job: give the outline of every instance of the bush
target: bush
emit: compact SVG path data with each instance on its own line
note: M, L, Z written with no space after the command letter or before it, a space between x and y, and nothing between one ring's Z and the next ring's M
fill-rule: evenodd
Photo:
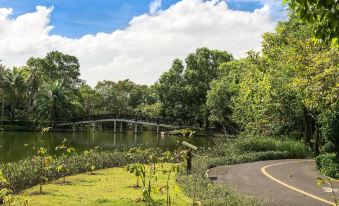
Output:
M327 154L318 155L320 156L316 157L316 163L321 173L329 177L336 178L334 179L339 179L339 158L335 155L337 154L325 153Z
M254 152L275 151L287 151L289 154L289 158L302 158L307 157L308 153L307 149L302 142L298 141L291 140L285 139L280 139L268 137L247 137L245 138L238 138L240 139L235 142L235 148L239 150L239 152Z

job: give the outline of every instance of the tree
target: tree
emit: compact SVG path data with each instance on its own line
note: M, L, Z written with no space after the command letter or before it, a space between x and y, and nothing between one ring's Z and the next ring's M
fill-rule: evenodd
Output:
M283 0L284 3L288 3L289 6L293 11L302 21L307 22L311 24L311 30L317 39L321 39L327 43L331 41L337 45L338 45L339 31L339 25L338 21L339 17L339 3L337 0L323 1L320 0L316 1L294 0Z
M162 74L158 82L155 86L156 88L157 94L159 97L160 105L161 107L160 112L163 117L177 119L188 120L188 111L186 105L186 96L184 74L184 68L183 63L180 59L175 59L172 64L172 67L166 73Z
M41 71L45 82L53 82L58 81L61 86L65 88L72 89L77 89L82 82L79 78L80 74L80 65L77 58L74 56L69 55L56 51L52 51L47 54L43 59L31 59L31 61L36 61L35 65L41 66Z
M35 109L38 115L38 120L44 120L48 121L50 126L53 127L55 121L60 120L66 120L72 117L75 110L76 112L76 107L74 103L74 99L75 97L70 91L63 87L60 83L56 81L43 90L39 95L37 100Z
M26 63L28 72L28 76L25 82L25 83L27 87L27 112L29 117L30 115L30 114L34 106L33 104L40 87L43 82L42 80L43 76L42 71L42 60L40 59L30 58Z
M25 68L15 67L8 73L7 80L7 86L8 86L7 90L11 103L10 119L14 119L15 118L15 114L19 101L21 101L24 97L24 95L26 95L25 91L26 87L25 82L25 73L24 69Z
M186 70L182 61L178 59L174 60L171 69L167 72L166 72L161 76L157 85L157 91L161 107L161 114L166 117L188 121L191 123L197 123L202 127L204 123L207 130L209 123L208 119L209 113L206 103L206 98L207 92L210 88L210 82L218 77L218 68L220 64L230 61L233 59L232 55L224 51L210 50L206 48L199 48L195 53L189 54L185 61L186 63Z
M210 111L210 115L209 119L216 124L221 126L221 129L226 133L232 133L237 132L238 128L236 124L232 119L232 117L235 105L234 104L234 98L238 95L239 91L239 84L243 75L244 69L248 67L248 63L246 59L224 63L220 66L219 71L219 78L211 82L211 88L208 92L207 97L207 106Z
M4 118L5 120L5 100L6 90L5 90L7 86L8 82L7 83L8 78L8 74L9 72L4 65L0 64L0 83L1 101L1 126L3 123Z
M196 50L196 52L188 55L186 59L186 68L184 76L185 80L185 86L187 93L187 99L188 97L187 105L192 114L192 118L202 126L204 122L207 130L209 126L208 116L209 118L209 111L206 104L206 100L207 92L210 88L210 82L218 77L218 68L222 63L231 61L233 59L232 55L224 51L212 50L205 48L201 48Z

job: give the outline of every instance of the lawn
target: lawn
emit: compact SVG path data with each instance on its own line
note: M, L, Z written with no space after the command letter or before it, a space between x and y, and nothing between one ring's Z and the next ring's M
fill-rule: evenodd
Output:
M28 200L29 205L40 206L48 206L61 205L65 206L70 205L80 205L84 206L103 205L125 206L126 205L145 205L142 196L142 188L136 188L136 177L132 174L128 173L125 168L111 168L96 171L93 175L89 173L82 174L66 177L66 183L62 183L62 179L57 180L43 186L43 194L38 194L39 186L36 186L20 192L18 196L22 199ZM165 190L167 175L160 171L160 166L158 166L157 179L153 184L154 187L152 195L153 202L156 205L166 205L166 190ZM172 205L189 205L193 201L184 194L179 188L175 180L176 174L172 173L170 180L170 188ZM171 166L165 163L163 168L167 169Z

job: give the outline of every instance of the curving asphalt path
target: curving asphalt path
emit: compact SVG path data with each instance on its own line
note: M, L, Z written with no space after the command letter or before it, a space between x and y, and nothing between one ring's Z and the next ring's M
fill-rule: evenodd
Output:
M316 177L323 177L316 168L314 160L286 159L284 160L261 161L236 165L230 165L217 167L210 170L208 172L209 177L217 184L226 184L231 186L236 191L246 195L253 195L267 205L274 206L322 206L335 205L329 185L317 186L316 181ZM339 197L339 182L334 183L336 196Z

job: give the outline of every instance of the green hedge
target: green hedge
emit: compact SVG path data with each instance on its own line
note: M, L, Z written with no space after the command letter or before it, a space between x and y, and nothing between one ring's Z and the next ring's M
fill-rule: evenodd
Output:
M316 163L321 173L327 176L337 179L339 179L339 158L333 153L326 153L321 155L320 154L317 158L316 156Z

